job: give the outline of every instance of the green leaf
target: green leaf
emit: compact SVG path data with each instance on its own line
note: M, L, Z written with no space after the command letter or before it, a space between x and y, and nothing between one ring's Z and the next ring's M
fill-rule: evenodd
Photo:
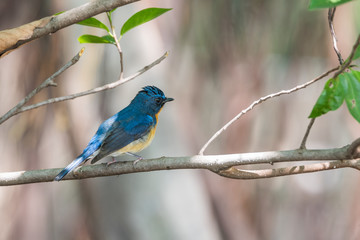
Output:
M340 81L342 85L345 92L345 101L347 105L349 111L354 118L359 122L360 122L360 72L351 70L351 72L347 72L340 75Z
M81 43L100 43L115 44L115 41L113 37L109 35L106 35L101 37L93 35L83 35L79 37L78 40Z
M355 60L359 58L360 58L360 45L358 46L357 47L354 54L353 60Z
M172 9L158 8L147 8L136 13L129 18L124 24L121 30L120 36L122 36L127 32L132 29L157 17Z
M95 18L91 17L91 18L86 19L77 23L78 24L86 26L100 28L106 30L108 33L109 31L109 30L107 26L100 21Z
M326 113L330 111L334 111L340 107L344 100L344 90L342 85L339 80L339 76L335 79L329 79L325 85L324 89L321 94L316 103L309 117L310 118L315 118Z
M330 8L335 7L342 4L346 3L353 0L310 0L309 9L312 10L322 8Z

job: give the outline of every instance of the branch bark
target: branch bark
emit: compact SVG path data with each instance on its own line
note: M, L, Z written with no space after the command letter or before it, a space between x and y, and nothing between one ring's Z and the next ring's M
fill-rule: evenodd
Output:
M14 29L6 30L0 32L0 57L1 57L7 54L11 51L31 41L44 36L50 34L54 33L61 29L101 13L109 11L115 8L135 2L140 0L94 0L96 1L91 1L85 4L67 11L61 14L47 17L24 25Z
M109 176L140 172L145 172L161 170L188 169L206 169L225 177L247 179L265 178L328 170L339 168L350 167L360 170L360 163L359 154L357 149L360 144L360 139L356 139L352 144L339 148L330 149L312 150L301 149L284 151L278 151L236 154L222 155L198 155L186 157L164 157L139 161L135 166L132 162L117 162L109 166L105 163L101 164L82 166L67 175L63 180L70 180ZM49 169L0 173L0 186L5 186L53 181L54 178L63 168L57 168L55 169ZM281 168L257 170L239 170L234 166L261 164L271 164L285 162L301 162L304 161L327 161L304 166L300 165L287 168Z

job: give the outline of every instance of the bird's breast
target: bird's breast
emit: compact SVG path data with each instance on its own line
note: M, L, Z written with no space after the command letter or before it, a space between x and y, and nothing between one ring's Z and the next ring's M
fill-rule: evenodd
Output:
M155 135L156 129L156 124L149 132L149 133L138 139L130 143L124 147L110 155L113 156L117 156L124 153L128 152L135 153L140 151L144 149L149 146L153 139Z

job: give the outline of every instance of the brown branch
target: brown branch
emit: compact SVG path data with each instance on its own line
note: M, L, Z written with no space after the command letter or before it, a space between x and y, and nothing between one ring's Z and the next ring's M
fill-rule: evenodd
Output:
M318 169L327 170L344 167L350 167L359 169L360 159L353 159L356 155L349 156L352 148L360 143L360 139L356 139L352 144L340 148L313 150L298 150L278 151L249 153L222 155L198 155L187 157L164 157L140 161L135 165L131 162L116 162L108 167L107 163L91 165L86 165L79 168L65 176L64 180L69 180L90 178L117 175L140 172L145 172L161 170L184 169L206 169L226 177L249 179L253 179L261 177L267 177L284 176L290 174L312 172ZM0 173L0 186L4 186L53 181L54 177L63 169L59 168L57 169L49 169L26 171ZM290 162L294 163L302 161L333 161L338 160L333 163L319 163L323 165L296 166L287 168L256 170L243 170L235 169L233 166L261 164L269 164L285 162ZM247 173L247 177L242 176Z
M1 124L11 117L16 115L21 112L23 112L24 105L32 98L43 89L50 86L57 86L57 85L54 81L54 79L66 70L73 65L78 62L84 51L83 47L74 57L56 72L42 83L29 94L14 107L1 117L0 118L0 124Z
M253 102L250 106L243 110L220 129L209 139L201 149L199 152L199 155L203 155L204 152L211 142L212 142L223 132L232 124L237 120L239 119L245 114L254 108L254 107L271 98L277 97L285 94L289 94L304 88L314 83L328 75L332 72L336 71L340 67L336 67L322 74L316 78L301 85L299 85L293 88L288 90L284 90L262 97L259 99Z
M115 8L135 2L140 0L97 0L91 1L85 4L67 11L61 14L54 16L47 17L14 29L6 30L0 32L0 57L17 48L31 41L49 34L54 33L59 30L83 20L101 13L109 11ZM24 36L24 31L23 31L24 27L27 30ZM19 36L16 34L19 33Z

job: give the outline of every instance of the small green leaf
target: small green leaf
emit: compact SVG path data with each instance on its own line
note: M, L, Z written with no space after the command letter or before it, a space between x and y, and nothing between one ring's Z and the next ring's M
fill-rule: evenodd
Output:
M340 81L346 93L345 96L345 101L347 105L349 111L354 118L359 122L360 122L360 72L351 70L351 72L347 72L340 75Z
M136 13L129 18L124 24L121 30L120 36L122 36L127 32L132 29L157 17L172 9L158 8L147 8Z
M109 31L109 30L107 26L100 21L95 18L91 17L91 18L86 19L77 23L78 24L86 26L100 28L106 30L108 33Z
M337 79L329 79L325 85L324 89L321 94L316 103L309 117L310 118L315 118L326 113L330 111L334 111L340 107L344 100L344 90L342 84L340 84L339 77L335 78Z
M113 37L109 35L106 35L101 37L93 35L83 35L79 37L78 40L81 43L100 43L115 44L115 41Z
M353 0L310 0L309 9L312 10L322 8L330 8L335 7L339 5L343 4L347 2L351 1Z

